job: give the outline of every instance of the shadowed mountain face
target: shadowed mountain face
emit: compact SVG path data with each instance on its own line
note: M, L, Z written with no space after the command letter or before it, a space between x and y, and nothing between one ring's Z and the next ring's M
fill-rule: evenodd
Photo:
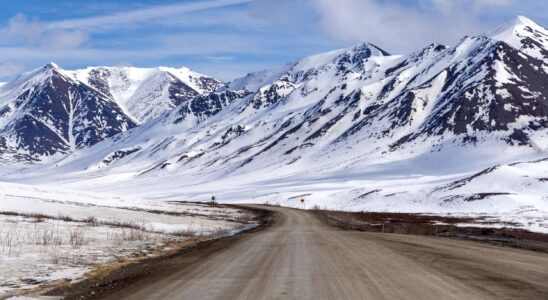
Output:
M3 158L12 156L17 159L34 160L59 153L65 153L96 144L106 138L120 133L137 125L132 119L125 115L123 111L116 102L96 90L69 77L55 65L50 64L29 74L14 91L15 97L3 105L1 119L0 138L1 142L0 149Z

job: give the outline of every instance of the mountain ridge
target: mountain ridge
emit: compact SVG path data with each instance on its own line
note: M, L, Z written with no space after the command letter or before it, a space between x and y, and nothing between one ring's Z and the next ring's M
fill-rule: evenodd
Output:
M391 55L375 46L367 43L298 60L274 71L266 77L263 71L226 84L228 88L208 97L197 97L193 105L196 109L181 107L170 112L153 123L134 131L136 136L145 137L146 143L157 139L158 146L149 146L156 150L145 154L148 148L129 136L119 137L129 144L121 148L140 149L133 157L147 156L147 166L142 165L142 171L178 172L183 168L212 168L212 172L242 172L265 167L263 157L268 157L270 166L315 163L341 147L348 148L341 157L359 157L364 155L387 156L396 151L397 155L435 151L440 147L458 147L499 141L506 145L501 147L523 146L546 152L546 133L545 80L531 81L532 72L546 64L546 60L542 61L524 54L507 43L484 36L463 38L455 47L432 44L407 56ZM237 92L226 102L213 101L227 96L231 87L247 87L252 92ZM188 119L188 112L202 117ZM171 152L171 148L180 150L175 153ZM266 78L270 78L270 82L263 84ZM200 110L209 112L204 116ZM177 126L187 119L182 127Z
M322 157L341 145L363 145L362 152L379 155L400 150L414 152L429 151L425 144L435 149L449 143L456 145L473 144L496 137L509 145L536 147L540 152L547 147L544 131L547 125L546 75L547 58L541 59L525 45L543 46L546 29L523 17L518 18L492 32L474 37L464 37L454 48L435 43L408 55L392 55L372 44L362 43L350 48L336 50L300 59L273 70L254 73L228 83L222 87L219 81L205 81L205 91L196 92L178 103L172 102L165 106L142 102L153 108L162 107L161 111L153 113L145 120L143 128L131 131L138 135L155 126L182 137L181 149L201 153L198 160L210 166L210 160L221 161L209 152L208 137L219 135L213 144L223 145L223 135L235 131L243 149L261 149L254 153L232 149L235 153L227 155L241 161L236 169L246 166L271 149L285 154L273 156L279 160L294 163L305 156ZM132 67L91 67L69 73L75 78L120 103L121 92L114 98L112 84L107 77L120 70L130 70ZM140 77L153 78L160 73L162 84L154 84L166 92L163 79L175 77L176 69L166 68L141 69L154 75ZM172 153L162 158L159 150L154 152L161 161L170 161ZM221 112L226 120L208 121ZM141 145L124 146L120 148L147 149ZM166 100L162 93L151 98ZM191 71L183 69L184 76L190 77ZM132 112L126 112L129 119L135 119ZM206 122L211 129L199 127ZM174 138L167 135L161 143ZM128 136L117 138L127 141L132 133ZM256 132L261 126L263 136ZM193 84L187 84L180 89L188 88ZM140 111L147 111L136 104ZM190 136L202 130L206 132ZM150 136L149 140L155 140L156 136Z

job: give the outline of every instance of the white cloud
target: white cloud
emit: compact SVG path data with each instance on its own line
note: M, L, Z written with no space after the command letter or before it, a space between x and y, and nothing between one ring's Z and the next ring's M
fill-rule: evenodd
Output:
M515 3L515 0L475 0L474 2L478 7L487 6L507 6Z
M173 57L178 58L186 57L199 60L207 60L213 64L220 61L236 61L238 56L271 58L279 53L278 49L285 51L292 51L301 55L308 54L307 52L299 52L315 46L317 41L306 36L301 38L298 44L294 44L292 40L266 38L259 34L218 33L204 32L190 32L186 33L160 34L152 36L143 36L135 46L127 47L109 48L85 47L74 49L68 48L49 51L22 46L10 46L0 47L0 57L9 57L20 61L24 61L31 65L37 65L52 61L60 63L66 62L82 64L110 64L122 61L128 61L137 65L156 63Z
M36 66L51 60L59 63L61 67L73 67L68 65L76 61L81 68L87 65L93 65L146 66L156 66L162 64L155 61L150 62L151 57L162 57L181 54L180 50L176 48L166 48L152 49L148 51L135 50L87 49L70 50L50 52L36 50L25 48L5 48L0 47L0 57L15 57ZM255 61L242 61L235 57L225 56L215 56L201 55L202 52L191 50L184 50L184 55L195 57L192 62L185 65L190 68L226 81L242 76L252 71L270 68L278 65L271 62ZM0 81L6 81L27 70L24 64L13 61L0 64ZM179 67L184 65L174 65Z
M481 21L473 14L465 10L463 6L467 0L460 1L444 0L422 0L422 6L414 6L404 5L396 1L360 0L314 0L309 2L315 8L321 17L322 24L327 33L334 38L352 43L363 42L372 42L392 53L409 52L423 47L430 43L435 42L446 44L454 43L466 34L479 34L493 25ZM486 4L490 1L493 5L495 0L483 0ZM501 3L506 1L496 1Z
M223 62L231 61L235 61L236 59L235 57L229 56L217 56L211 55L213 56L203 56L203 59L210 61Z
M81 30L53 29L48 28L48 24L35 20L29 20L25 15L19 14L10 19L7 27L0 31L0 43L5 44L21 44L27 46L51 50L59 49L76 48L85 44L88 40L88 35Z
M0 80L8 80L19 74L20 74L27 69L27 67L24 63L16 61L5 61L7 62L0 63Z
M440 12L447 14L453 13L456 11L463 10L470 11L470 9L477 11L487 7L493 7L508 6L514 4L515 0L461 0L457 1L453 0L421 0L420 4L421 3L424 8L429 6Z
M223 81L227 82L240 77L244 76L250 72L260 70L272 68L279 65L271 63L265 62L249 62L236 60L231 62L215 62L211 63L207 62L203 63L195 63L189 66L194 70L198 72L212 76Z

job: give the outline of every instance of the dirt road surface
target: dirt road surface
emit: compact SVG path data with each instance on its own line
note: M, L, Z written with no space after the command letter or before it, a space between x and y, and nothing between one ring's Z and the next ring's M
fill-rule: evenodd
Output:
M206 257L193 260L166 275L154 276L122 288L109 295L107 299L316 299L548 299L548 254L475 242L436 237L346 231L325 225L311 213L285 208L268 208L276 211L275 223L266 229L246 236Z

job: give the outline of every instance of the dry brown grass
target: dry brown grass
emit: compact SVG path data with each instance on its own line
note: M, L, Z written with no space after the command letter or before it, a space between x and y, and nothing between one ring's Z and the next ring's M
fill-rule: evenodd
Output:
M318 215L321 219L330 224L345 229L379 232L405 234L451 236L465 237L472 236L480 236L491 237L497 239L515 239L535 241L548 242L548 235L515 228L518 224L508 222L503 224L507 227L499 228L489 228L484 225L497 224L501 222L488 221L487 217L479 217L477 218L403 213L367 212L352 212L325 210L316 209L312 211ZM458 226L460 224L468 224L472 226ZM474 227L473 224L481 224L482 226Z

